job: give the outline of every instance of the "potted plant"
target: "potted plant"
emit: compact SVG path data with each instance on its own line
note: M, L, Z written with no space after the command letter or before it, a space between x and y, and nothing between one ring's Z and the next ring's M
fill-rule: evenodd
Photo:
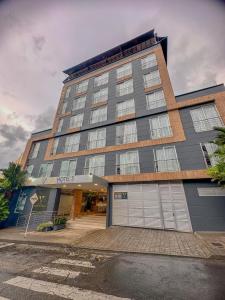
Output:
M65 228L66 226L67 219L64 217L56 217L53 222L53 230L60 230Z
M53 223L51 222L42 222L44 223L40 223L37 227L37 231L45 232L53 230Z

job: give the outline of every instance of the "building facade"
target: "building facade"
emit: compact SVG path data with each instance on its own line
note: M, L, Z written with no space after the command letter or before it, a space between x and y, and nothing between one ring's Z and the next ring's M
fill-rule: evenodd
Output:
M207 174L207 168L215 163L212 153L216 150L209 142L215 138L214 126L223 126L225 119L225 90L223 84L177 96L174 95L167 68L167 37L158 37L152 30L140 36L65 71L66 77L52 129L32 134L20 161L29 174L26 190L45 193L46 204L43 209L60 213L67 213L73 219L85 213L107 213L107 226L114 225L186 231L217 231L225 229L225 192L212 182ZM18 215L29 209L28 200L20 196L17 201Z

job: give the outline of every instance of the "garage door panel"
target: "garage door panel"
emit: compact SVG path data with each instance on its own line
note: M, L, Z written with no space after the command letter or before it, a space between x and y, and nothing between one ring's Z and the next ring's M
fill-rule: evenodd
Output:
M158 192L158 186L155 184L143 184L142 187L142 191L144 192L148 192L146 193L151 192L151 193L154 192Z
M117 216L112 218L114 219L112 220L114 225L128 226L129 224L127 215L126 217L124 216Z
M161 214L159 208L157 207L155 208L145 208L144 212L144 216L147 217L151 217L160 219L161 218Z
M139 227L143 227L144 225L144 218L132 217L129 216L129 224L130 226Z
M124 192L128 191L128 185L117 185L115 186L114 184L113 188L113 192Z
M143 217L143 208L139 209L137 208L135 209L129 208L128 213L129 213L129 217L132 216Z
M150 228L163 229L163 227L162 220L158 218L148 218L148 217L144 219L144 224L146 228Z

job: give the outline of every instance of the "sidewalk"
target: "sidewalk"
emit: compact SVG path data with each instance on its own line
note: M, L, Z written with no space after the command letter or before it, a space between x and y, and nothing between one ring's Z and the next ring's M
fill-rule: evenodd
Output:
M210 247L212 252L213 252L212 257L214 258L221 259L225 259L225 232L213 232L215 233L207 232L198 232L197 231L196 236L201 239Z

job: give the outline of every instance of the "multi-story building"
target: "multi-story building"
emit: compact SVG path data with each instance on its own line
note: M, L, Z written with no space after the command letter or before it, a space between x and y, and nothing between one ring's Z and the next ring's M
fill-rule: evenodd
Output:
M28 196L35 191L45 199L41 206L43 210L69 214L73 220L78 215L90 213L107 213L107 225L130 226L184 231L211 230L225 230L225 192L212 182L207 173L207 168L215 163L215 158L211 155L214 151L214 144L208 143L216 137L214 126L223 126L225 119L225 89L223 84L176 96L174 94L167 68L167 37L158 37L152 30L127 42L64 71L68 75L65 80L52 129L32 134L28 142L22 158L22 164L29 174L28 186L20 193L15 211L19 214L29 210Z

